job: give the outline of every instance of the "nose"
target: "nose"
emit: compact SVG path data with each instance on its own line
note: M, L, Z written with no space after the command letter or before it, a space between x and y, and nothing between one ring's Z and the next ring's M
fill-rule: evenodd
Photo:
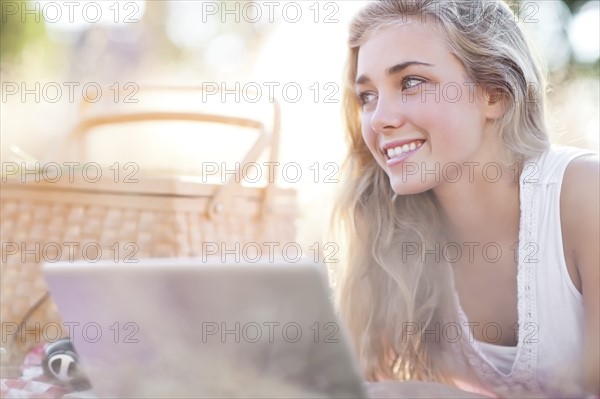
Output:
M384 133L399 128L404 124L405 120L401 106L393 101L379 97L375 110L371 115L371 128L376 133Z

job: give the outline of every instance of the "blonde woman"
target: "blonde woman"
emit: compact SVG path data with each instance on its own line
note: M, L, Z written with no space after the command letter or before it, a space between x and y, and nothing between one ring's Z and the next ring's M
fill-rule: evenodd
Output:
M468 395L466 391L494 397L578 397L599 394L599 165L597 153L550 145L544 121L544 80L516 17L505 3L498 1L387 0L370 3L352 21L349 40L350 51L345 102L349 154L345 166L345 182L333 218L348 248L344 269L337 283L340 310L355 343L364 373L375 396Z

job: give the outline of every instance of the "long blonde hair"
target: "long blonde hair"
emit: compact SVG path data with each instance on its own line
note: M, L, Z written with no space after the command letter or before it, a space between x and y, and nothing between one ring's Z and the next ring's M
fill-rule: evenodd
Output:
M351 22L349 41L349 56L344 97L346 132L349 150L344 166L343 184L335 205L332 222L337 239L343 241L346 256L339 274L334 273L339 309L356 347L360 363L368 380L394 379L403 380L411 379L452 383L451 342L427 333L439 329L440 325L457 320L457 311L449 263L423 252L444 244L439 208L431 191L413 195L396 195L391 188L388 176L378 165L364 142L361 134L360 109L354 90L358 50L367 37L378 29L412 18L435 22L435 28L441 30L450 50L461 62L469 79L500 95L506 105L503 116L497 121L503 142L512 161L523 161L543 152L549 144L544 118L545 83L523 32L509 7L499 0L456 1L450 0L385 0L369 3ZM407 258L408 246L417 243L417 253Z

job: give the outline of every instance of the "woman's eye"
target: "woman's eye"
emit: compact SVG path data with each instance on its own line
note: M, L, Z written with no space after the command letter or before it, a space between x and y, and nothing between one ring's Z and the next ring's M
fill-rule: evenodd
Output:
M402 89L405 90L409 91L413 90L422 83L425 81L422 79L412 77L408 77L403 79L402 84Z
M358 94L359 101L362 106L363 104L363 106L372 101L376 98L374 94L370 92L363 92Z

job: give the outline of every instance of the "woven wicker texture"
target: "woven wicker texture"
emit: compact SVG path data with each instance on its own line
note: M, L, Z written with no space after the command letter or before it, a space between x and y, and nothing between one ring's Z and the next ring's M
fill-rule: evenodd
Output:
M294 190L277 188L272 183L263 188L241 186L233 181L218 186L191 181L183 181L176 177L154 176L150 173L141 175L137 184L115 183L108 177L93 183L79 179L51 183L32 175L3 176L0 204L0 233L2 237L2 257L0 278L1 314L3 347L10 347L10 342L3 342L13 339L19 353L24 353L35 344L52 339L56 329L44 328L61 321L52 300L47 300L31 314L27 314L48 291L40 269L43 262L110 259L117 261L136 261L144 258L167 257L200 257L209 249L219 255L221 247L254 258L260 250L265 257L269 254L269 243L285 244L295 240L296 198ZM274 126L270 131L257 122L254 126L266 132L247 155L245 161L253 161L265 149L270 150L270 161L277 158L278 115ZM185 119L189 115L177 114L147 114L132 116L130 120ZM249 126L247 119L207 116L212 121ZM76 129L80 133L94 124L84 119ZM118 120L105 117L100 123L127 122L121 114ZM16 335L15 330L27 315L28 319ZM207 115L201 115L193 120L203 120Z

